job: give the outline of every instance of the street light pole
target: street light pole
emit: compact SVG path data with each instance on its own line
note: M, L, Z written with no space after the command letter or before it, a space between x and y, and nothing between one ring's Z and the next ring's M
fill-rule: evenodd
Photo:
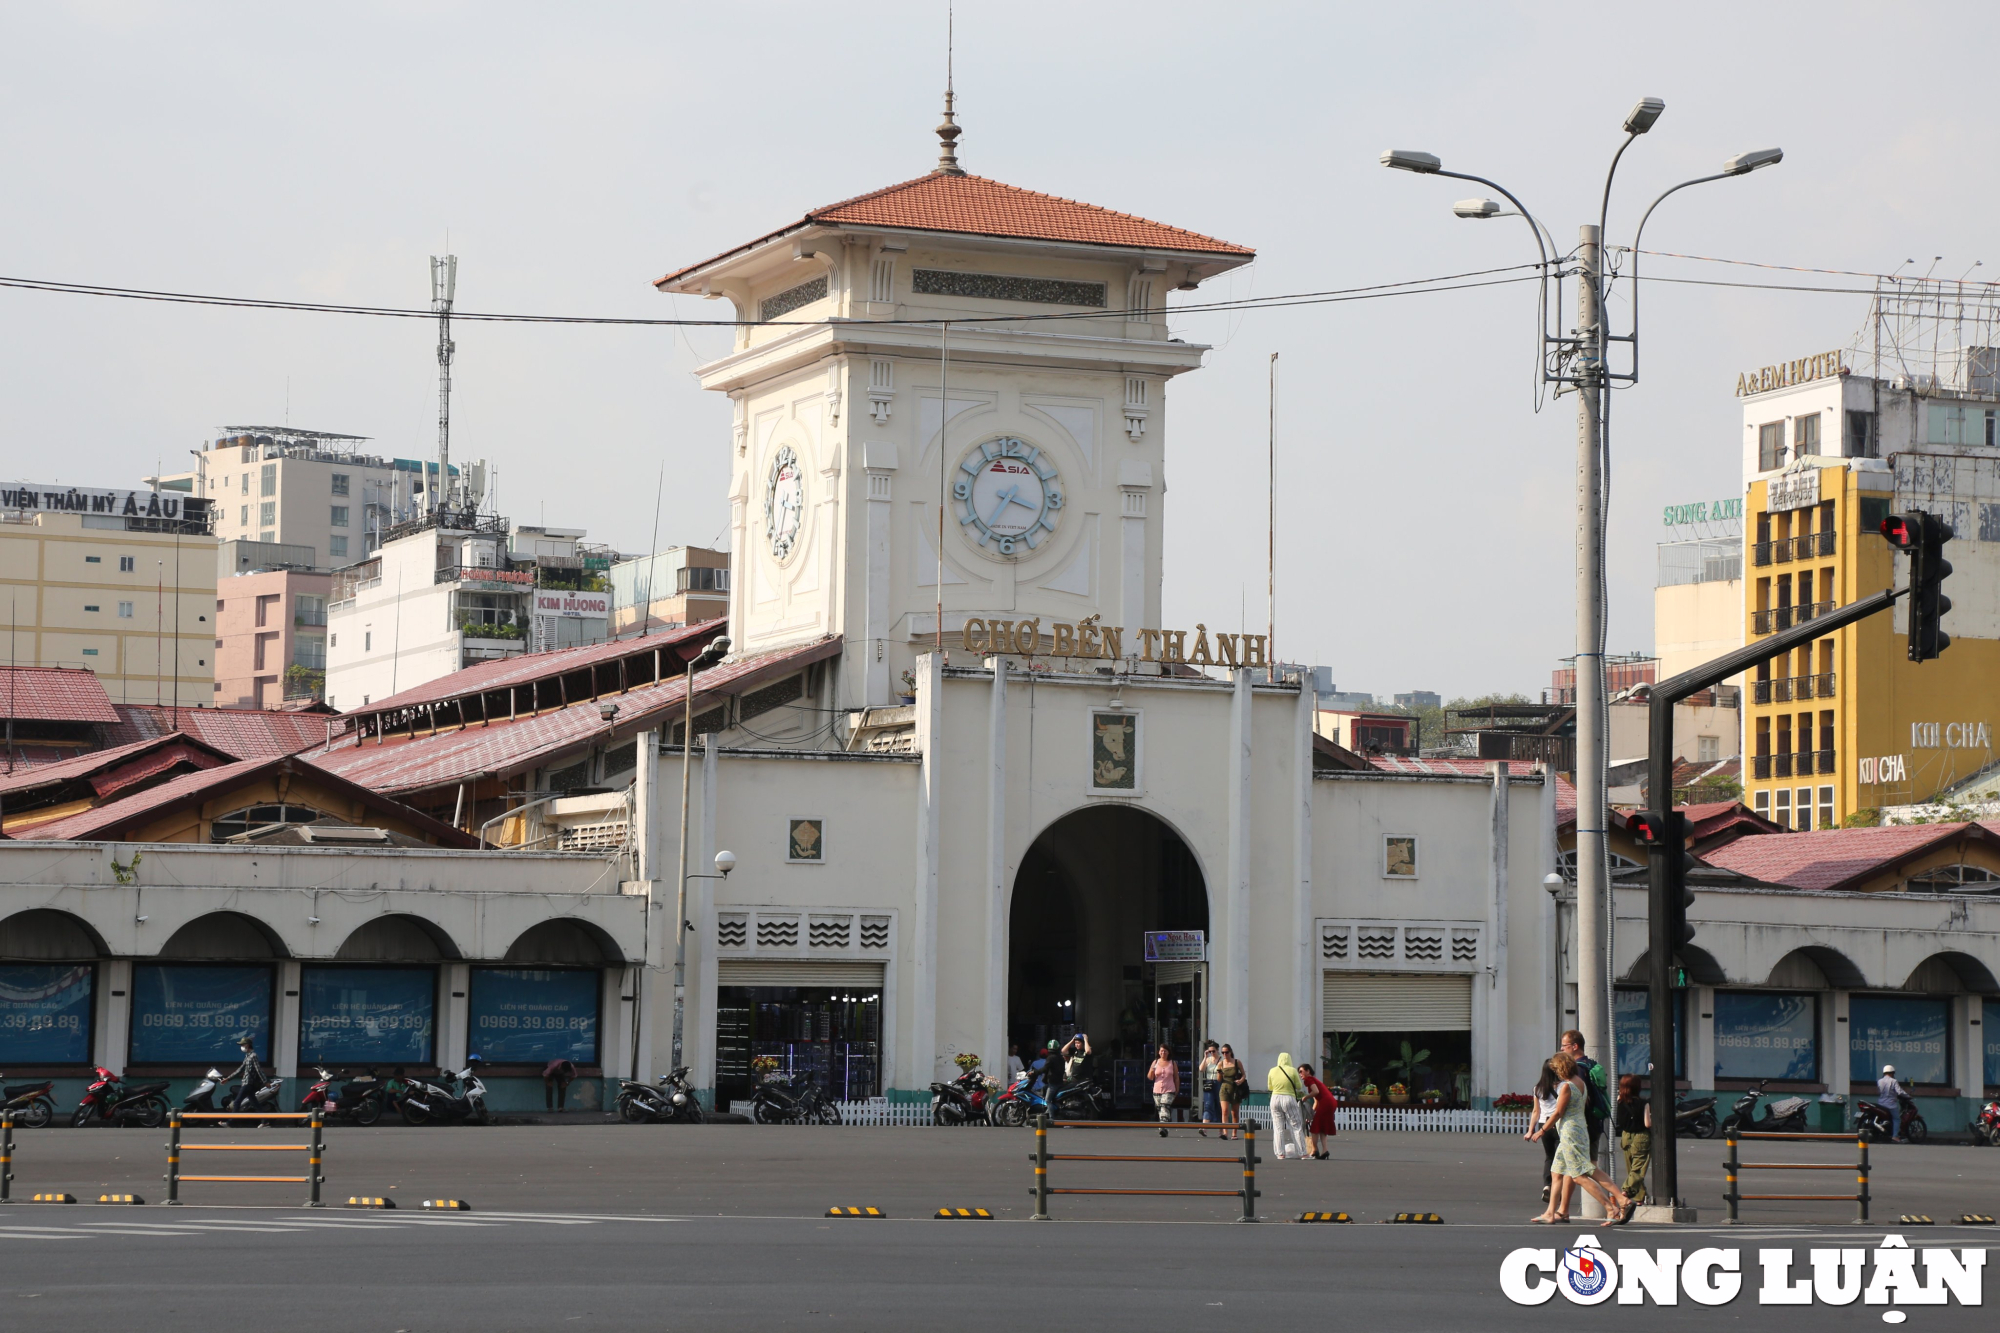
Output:
M675 928L674 1002L671 1040L673 1069L680 1069L683 1063L686 945L688 870L688 838L691 780L692 724L696 672L721 660L729 651L732 641L726 636L720 636L708 642L697 656L688 661L684 681L683 769L677 860L677 889Z

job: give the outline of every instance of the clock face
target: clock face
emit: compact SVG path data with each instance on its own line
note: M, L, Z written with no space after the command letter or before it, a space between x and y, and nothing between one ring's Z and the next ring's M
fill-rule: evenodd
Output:
M980 546L1009 557L1034 548L1054 530L1064 501L1056 468L1044 452L1018 438L1005 437L978 444L961 463L952 488L960 524Z
M765 510L767 537L772 555L780 561L785 560L794 548L802 525L804 505L803 470L793 449L785 445L773 458L768 476Z

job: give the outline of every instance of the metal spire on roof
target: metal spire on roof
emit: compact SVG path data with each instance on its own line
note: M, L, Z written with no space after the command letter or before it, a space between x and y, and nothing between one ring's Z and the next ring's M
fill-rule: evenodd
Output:
M947 76L943 122L935 128L941 143L941 151L937 166L933 170L932 175L963 176L967 174L959 165L955 151L955 141L963 131L955 124L953 111L954 99L952 63L954 19L953 7L948 4Z

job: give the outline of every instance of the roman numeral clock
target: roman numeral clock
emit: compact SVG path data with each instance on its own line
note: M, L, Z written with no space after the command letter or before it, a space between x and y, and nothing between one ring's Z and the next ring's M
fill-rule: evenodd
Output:
M952 488L961 525L982 549L990 548L1002 556L1014 556L1022 547L1034 551L1045 535L1054 533L1064 501L1056 468L1038 448L1012 436L984 442L970 451L961 463Z

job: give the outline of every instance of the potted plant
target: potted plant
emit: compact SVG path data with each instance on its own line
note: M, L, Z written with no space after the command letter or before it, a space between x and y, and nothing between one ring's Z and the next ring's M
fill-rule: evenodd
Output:
M1419 1097L1420 1104L1427 1108L1435 1108L1442 1105L1443 1093L1439 1088L1431 1087L1423 1090Z
M907 669L901 672L901 681L903 689L900 699L901 703L906 705L915 704L916 686L915 677L911 671Z
M1533 1098L1526 1094L1509 1093L1493 1098L1492 1109L1497 1112L1510 1113L1528 1112L1533 1106Z
M1410 1042L1404 1040L1400 1045L1400 1056L1387 1062L1386 1068L1405 1089L1406 1098L1408 1088L1418 1083L1420 1074L1430 1073L1429 1068L1422 1063L1432 1054L1428 1049L1414 1050Z

